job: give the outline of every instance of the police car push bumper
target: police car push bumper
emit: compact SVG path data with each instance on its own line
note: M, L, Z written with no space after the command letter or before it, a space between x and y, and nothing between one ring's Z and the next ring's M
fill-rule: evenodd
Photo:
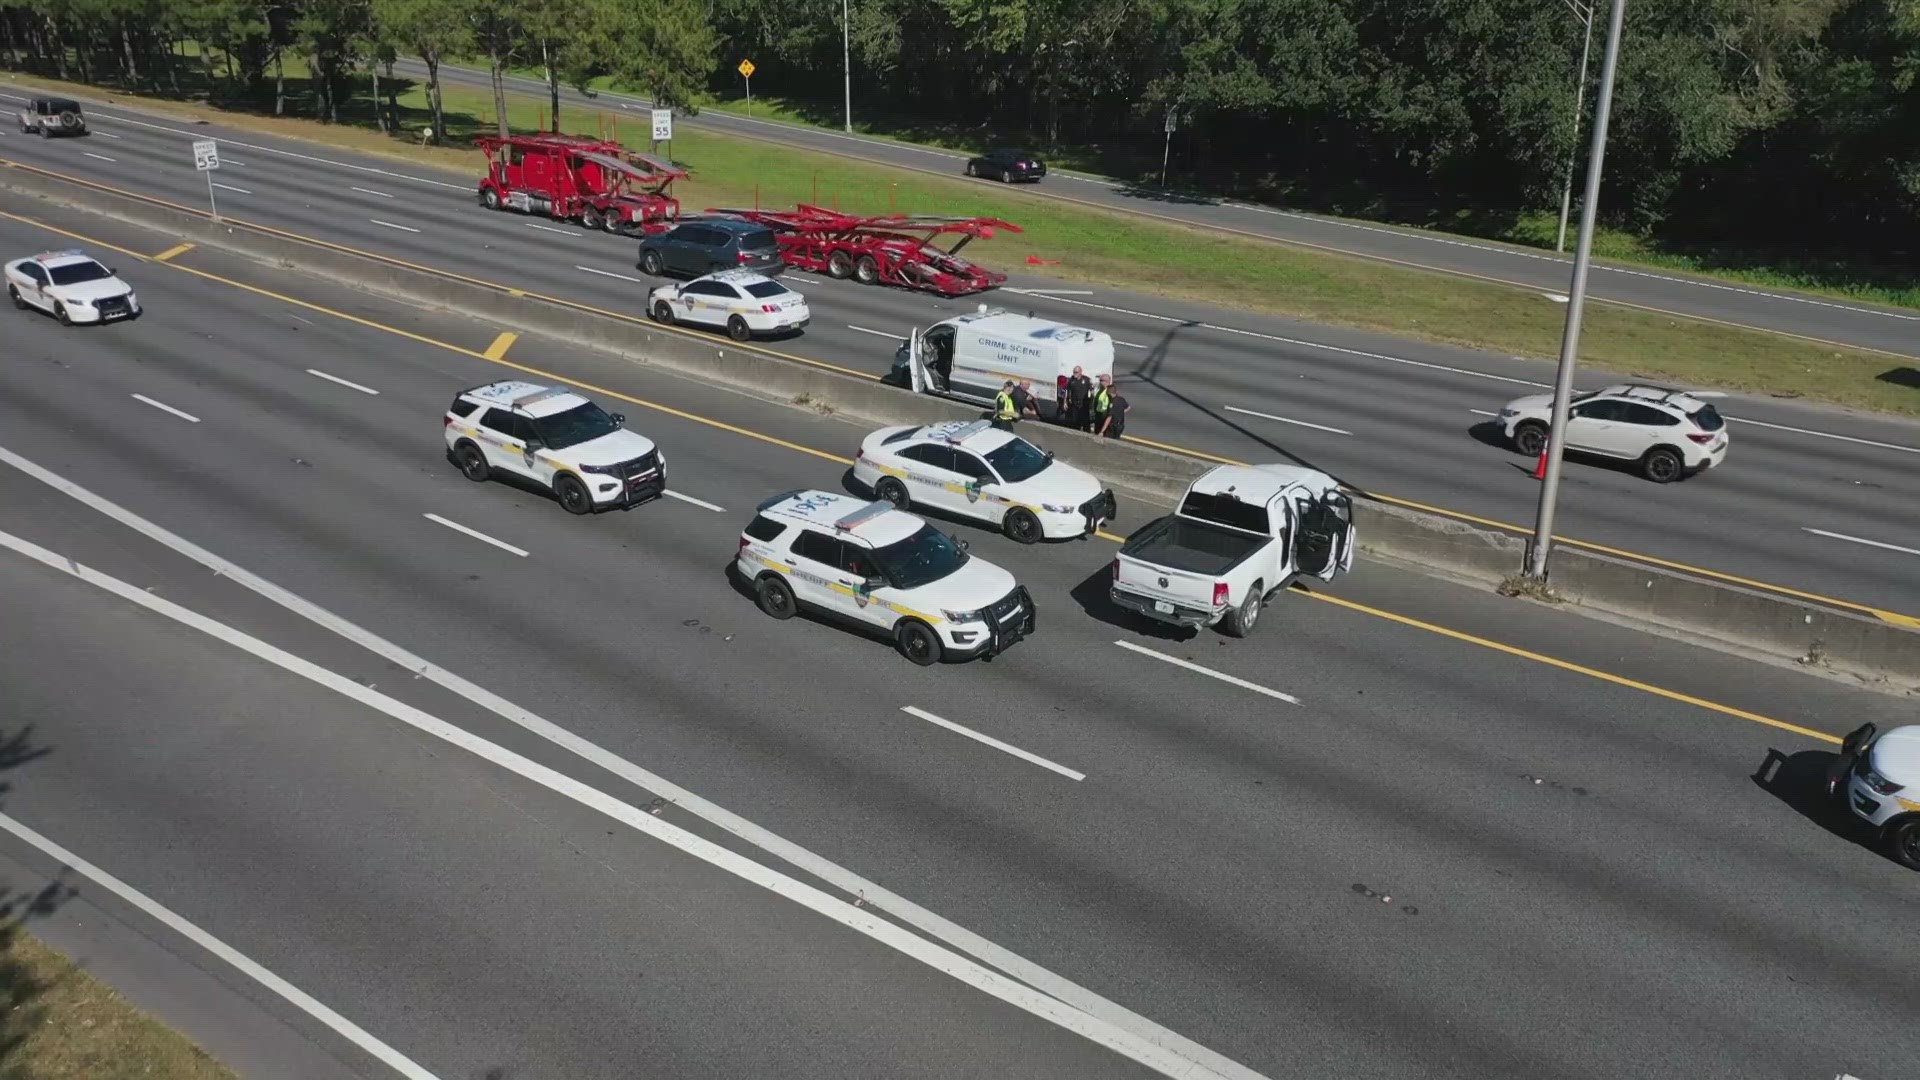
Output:
M957 659L994 656L1034 633L1037 626L1037 609L1027 589L1018 585L1008 596L988 607L972 611L942 611L944 622L935 627L948 654Z
M662 497L666 487L664 455L657 451L647 456L654 459L652 466L643 468L627 468L630 462L604 466L583 465L579 468L597 506L614 505L625 507Z

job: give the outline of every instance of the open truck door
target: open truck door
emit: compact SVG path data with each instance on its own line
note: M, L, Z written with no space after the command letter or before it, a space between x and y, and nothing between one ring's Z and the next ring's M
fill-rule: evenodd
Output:
M923 338L921 331L916 327L911 330L906 343L909 384L914 394L927 393L929 389L929 379L925 368Z
M1315 498L1295 498L1297 519L1294 549L1296 570L1302 574L1330 581L1337 573L1351 570L1355 543L1351 499L1341 491L1330 490Z

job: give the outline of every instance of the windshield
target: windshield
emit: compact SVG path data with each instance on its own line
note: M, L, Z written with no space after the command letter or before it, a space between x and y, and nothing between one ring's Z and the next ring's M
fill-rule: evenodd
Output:
M544 442L551 449L562 449L590 441L614 432L618 427L609 414L593 403L587 402L566 411L540 418L536 422Z
M1018 483L1036 476L1051 464L1050 459L1039 449L1022 439L1017 438L986 454L987 461L1003 480L1009 483Z
M1179 509L1180 515L1260 535L1272 535L1267 512L1263 505L1244 503L1228 495L1189 492Z
M873 555L891 584L897 588L907 589L916 588L942 579L956 572L970 560L970 556L947 536L929 525L924 525L919 531L904 540L875 549Z
M755 298L767 298L782 295L791 291L777 282L765 281L763 282L751 283L745 286L748 293Z
M48 271L53 285L62 286L112 278L107 268L96 262L87 262L51 267Z

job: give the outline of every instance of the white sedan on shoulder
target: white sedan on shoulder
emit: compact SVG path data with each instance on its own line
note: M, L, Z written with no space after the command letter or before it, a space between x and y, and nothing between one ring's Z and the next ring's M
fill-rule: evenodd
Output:
M656 321L668 324L679 322L724 328L735 341L747 341L756 336L798 332L810 322L810 312L804 296L779 282L752 270L723 270L684 282L664 284L651 291L647 313Z
M855 479L900 510L919 505L981 520L1001 528L1009 538L1021 543L1091 536L1117 514L1114 494L1089 473L1062 462L1013 433L994 428L988 420L881 428L864 439L852 468Z
M78 249L50 252L9 262L3 268L9 297L17 309L36 308L53 315L64 325L101 323L136 317L142 311L133 288L112 270Z

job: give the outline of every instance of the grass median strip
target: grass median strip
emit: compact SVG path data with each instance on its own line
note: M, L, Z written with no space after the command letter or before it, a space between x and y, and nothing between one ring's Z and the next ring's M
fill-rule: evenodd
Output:
M677 189L689 212L715 206L785 207L804 200L861 212L938 212L1000 217L1018 223L1025 232L995 236L967 252L1001 266L1022 265L1029 256L1046 260L1048 274L1071 280L1238 306L1252 310L1540 359L1556 355L1566 309L1533 290L1431 273L1375 261L1310 251L1040 198L1018 190L682 128L669 149L697 174ZM1920 416L1920 371L1897 357L1598 303L1588 310L1582 362L1636 376L1815 400ZM240 108L214 109L198 102L139 99L140 106L195 119L214 113L237 128L324 143L448 169L477 181L484 163L467 139L490 126L492 103L486 92L449 84L445 98L452 147L418 146L412 141L428 117L420 86L407 84L401 103L403 139L374 130L364 86L337 124L256 115ZM563 107L561 128L577 133L610 134L642 147L648 134L641 114ZM509 120L516 129L536 129L545 113L538 98L509 97ZM83 93L89 88L20 75L18 84ZM290 97L297 100L302 81L294 78Z

